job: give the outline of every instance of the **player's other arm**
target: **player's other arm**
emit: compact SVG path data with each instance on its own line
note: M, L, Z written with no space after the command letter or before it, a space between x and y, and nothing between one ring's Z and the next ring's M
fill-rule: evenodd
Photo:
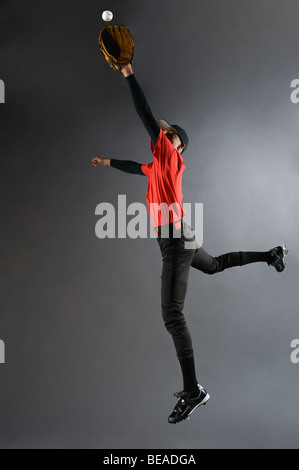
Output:
M145 127L154 145L156 145L157 140L160 132L160 128L155 118L152 113L151 109L145 96L140 86L135 77L131 64L122 67L121 72L126 79L131 92L132 97L135 108Z
M94 166L98 166L96 165L101 164L104 166L111 166L122 171L127 172L125 173L137 174L145 176L141 168L142 164L129 160L122 160L106 158L99 156L95 156L92 160Z

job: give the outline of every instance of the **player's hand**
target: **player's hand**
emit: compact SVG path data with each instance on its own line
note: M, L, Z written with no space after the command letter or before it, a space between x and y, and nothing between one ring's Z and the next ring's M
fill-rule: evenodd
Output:
M110 166L110 160L109 158L105 158L100 156L96 156L92 158L92 162L94 166L97 166L97 164L100 164L104 166Z

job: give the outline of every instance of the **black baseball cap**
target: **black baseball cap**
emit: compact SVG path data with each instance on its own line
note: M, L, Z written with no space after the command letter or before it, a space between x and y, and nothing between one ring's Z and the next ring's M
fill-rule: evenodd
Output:
M164 130L169 127L171 127L176 134L178 135L181 140L185 145L184 150L183 148L182 154L186 149L188 145L189 141L189 140L188 136L185 130L179 126L175 124L172 125L167 122L167 121L163 119L159 119L158 122L159 127L163 130Z

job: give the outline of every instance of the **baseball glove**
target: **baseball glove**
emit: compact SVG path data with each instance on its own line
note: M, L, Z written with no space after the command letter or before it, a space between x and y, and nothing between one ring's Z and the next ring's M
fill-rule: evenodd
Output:
M100 49L111 68L118 71L121 70L122 66L132 63L134 54L134 41L132 35L126 27L122 25L110 25L105 27L104 27L100 33L98 40Z

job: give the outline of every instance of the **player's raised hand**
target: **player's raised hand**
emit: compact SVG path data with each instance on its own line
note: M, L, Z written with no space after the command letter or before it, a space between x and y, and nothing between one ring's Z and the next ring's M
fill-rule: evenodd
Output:
M100 164L104 166L110 166L110 160L109 158L105 158L100 156L96 156L92 158L92 162L94 166L97 166L97 164Z

